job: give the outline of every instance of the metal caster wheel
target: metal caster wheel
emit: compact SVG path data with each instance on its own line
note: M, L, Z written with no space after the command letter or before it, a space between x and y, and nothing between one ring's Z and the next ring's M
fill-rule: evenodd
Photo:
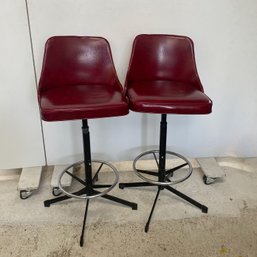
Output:
M205 175L204 174L203 179L204 183L207 185L209 185L215 182L215 178L208 177Z
M53 196L58 196L62 194L62 192L59 187L54 187L53 186L52 191Z
M32 191L22 190L20 192L20 199L24 200L28 198L32 195Z

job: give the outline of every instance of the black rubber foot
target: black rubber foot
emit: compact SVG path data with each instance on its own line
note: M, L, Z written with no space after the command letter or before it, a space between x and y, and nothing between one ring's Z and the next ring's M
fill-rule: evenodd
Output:
M146 234L149 230L149 224L146 224L145 228L144 232L145 231Z
M119 188L122 189L124 189L124 186L121 184L119 184Z
M44 207L50 207L50 205L46 200L44 203Z
M132 210L137 210L138 208L137 209L137 204L135 204L132 206Z
M84 243L84 241L82 237L80 239L80 247L83 247Z
M204 213L208 213L208 207L204 206L202 206L202 212Z

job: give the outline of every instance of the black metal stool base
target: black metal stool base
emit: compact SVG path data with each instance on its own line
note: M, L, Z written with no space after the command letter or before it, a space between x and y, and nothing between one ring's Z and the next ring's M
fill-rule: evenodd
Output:
M136 203L127 201L117 197L106 194L101 196L102 197L109 200L114 201L114 202L122 204L132 208L133 210L137 210L137 205ZM62 196L47 200L44 201L44 206L46 207L50 207L50 205L72 198L73 197L65 195L63 196ZM72 193L79 196L86 194L87 189L85 188L78 191ZM91 195L95 195L100 193L99 191L93 190L92 192L93 194Z
M101 188L112 188L113 186L114 185L104 184L95 184L98 180L98 176L101 169L100 167L92 179L90 183L88 183L80 178L69 172L68 169L79 163L76 163L66 168L65 173L69 174L73 178L83 185L85 187L75 192L66 194L68 193L67 192L62 190L66 195L61 196L51 199L44 201L44 206L46 207L50 207L50 205L67 200L68 199L76 197L78 198L81 196L85 195L82 199L86 200L86 205L83 222L82 226L82 230L80 238L80 246L82 247L84 244L84 235L85 227L87 216L89 204L89 200L96 197L102 197L108 200L127 206L132 208L132 210L137 210L137 204L114 196L112 196L106 193L97 191L96 189ZM103 162L100 166L101 167L103 166ZM60 188L62 189L61 185Z
M73 164L68 167L60 174L59 179L59 185L58 187L65 195L44 201L44 206L47 207L55 203L61 202L71 198L77 198L81 199L86 200L86 205L82 227L82 230L80 238L80 246L82 247L84 243L84 235L89 205L89 200L98 197L102 197L108 200L130 207L134 210L137 210L137 204L133 202L127 201L117 197L106 194L111 191L118 182L118 173L115 167L109 163L102 161L92 161L91 158L90 142L89 131L87 120L82 120L83 125L82 127L83 135L84 161L79 162ZM99 173L103 166L103 165L107 165L115 174L115 180L113 184L95 184L98 180ZM64 174L68 174L75 180L83 186L83 188L75 192L71 193L67 192L63 187L61 183L61 180ZM83 179L71 173L69 169L81 164L84 163L84 171L85 175ZM92 174L92 162L96 162L100 164L100 165L94 176ZM108 188L102 192L98 191L99 188Z
M148 232L153 213L161 190L165 189L172 193L176 195L200 209L204 213L208 213L208 207L205 206L170 186L184 181L190 177L192 173L192 166L190 162L183 156L174 152L166 151L167 124L166 120L167 116L166 114L162 114L162 117L160 125L160 141L159 150L148 151L139 155L133 162L133 168L137 175L146 182L120 183L118 188L123 189L127 187L140 187L157 186L158 190L150 213L149 217L145 226L145 232ZM144 169L140 168L138 164L141 159L146 156L153 156L153 163L155 163L155 170ZM179 158L183 162L176 167L168 168L166 166L166 156L170 156L172 155ZM187 167L187 171L184 175L179 178L176 178L176 175L181 175L181 169ZM149 178L145 175L154 177L155 179Z
M135 182L133 183L120 183L119 186L120 189L124 189L126 187L138 187L157 186L158 188L158 189L152 208L149 217L145 226L145 232L148 232L151 220L157 201L158 198L161 190L167 189L167 190L176 195L200 209L204 213L208 213L208 207L204 205L203 205L195 200L184 194L170 186L159 186L146 182Z

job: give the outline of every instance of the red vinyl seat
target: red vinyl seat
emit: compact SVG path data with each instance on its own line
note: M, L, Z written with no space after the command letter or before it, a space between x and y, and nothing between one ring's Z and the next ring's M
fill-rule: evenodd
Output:
M117 77L113 62L109 44L104 38L96 37L57 36L49 39L46 44L44 59L38 93L42 119L46 121L57 121L81 119L86 119L119 116L128 114L128 105L125 97L123 93L123 89Z
M135 38L126 80L126 88L130 103L130 109L137 112L168 114L207 114L211 112L212 102L205 94L197 72L195 61L193 43L191 39L183 36L163 35L140 35Z

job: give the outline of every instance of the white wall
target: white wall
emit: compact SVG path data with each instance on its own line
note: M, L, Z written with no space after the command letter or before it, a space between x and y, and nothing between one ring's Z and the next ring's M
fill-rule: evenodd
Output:
M243 156L257 156L257 90L257 75L256 71L257 63L257 35L256 31L257 23L257 2L253 0L218 0L214 1L200 0L161 0L157 1L141 0L122 1L118 0L40 0L34 1L28 0L31 22L37 72L40 75L44 44L48 37L55 35L91 35L107 37L111 45L114 59L120 80L124 83L125 76L133 40L136 35L142 33L159 33L188 35L194 40L198 70L206 92L214 102L213 114L205 116L195 116L169 115L168 144L170 149L192 157L201 156L224 156L228 155ZM93 155L111 160L124 160L133 159L138 152L146 145L157 145L159 134L159 115L144 115L131 112L128 116L110 119L90 120L92 148ZM64 163L80 159L82 150L80 126L80 122L71 122L43 123L48 161L49 164Z
M39 114L36 96L36 90L30 48L27 22L25 5L24 1L16 0L1 0L0 13L0 33L1 37L0 42L0 169L15 168L30 166L42 165L45 163L43 149Z

